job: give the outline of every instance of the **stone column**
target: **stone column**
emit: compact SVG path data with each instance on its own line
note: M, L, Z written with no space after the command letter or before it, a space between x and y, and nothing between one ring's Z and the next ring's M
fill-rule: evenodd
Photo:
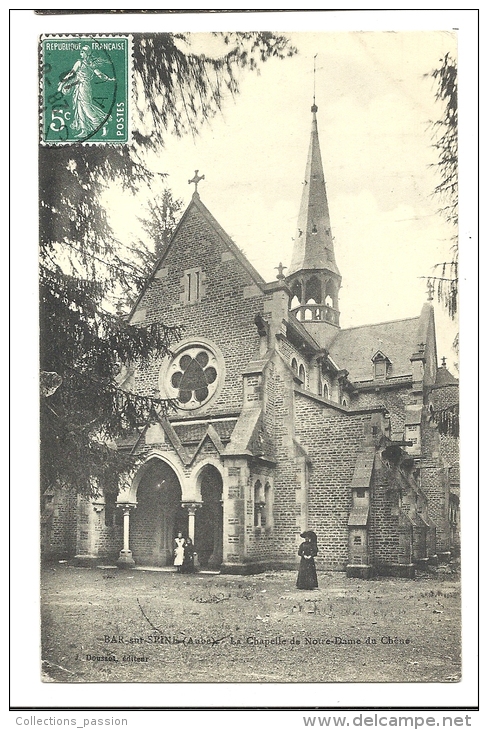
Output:
M123 548L120 552L117 562L117 566L120 568L132 568L136 565L130 549L129 536L130 514L131 509L135 509L136 504L123 503L123 504L116 505L123 509Z
M198 502L183 502L182 507L186 508L188 512L188 536L194 544L195 540L195 517L197 509L202 505Z

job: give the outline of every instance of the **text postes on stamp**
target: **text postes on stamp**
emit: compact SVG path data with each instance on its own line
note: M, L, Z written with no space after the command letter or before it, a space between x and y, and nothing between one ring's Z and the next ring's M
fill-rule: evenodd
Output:
M41 139L44 144L88 143L125 143L129 141L129 115L130 85L129 80L130 40L128 36L64 36L60 37L44 37L41 42L41 78L42 90Z

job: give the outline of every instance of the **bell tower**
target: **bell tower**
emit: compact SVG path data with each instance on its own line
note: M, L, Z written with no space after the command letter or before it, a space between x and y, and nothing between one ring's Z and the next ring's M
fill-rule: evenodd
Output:
M286 281L292 292L291 312L302 322L321 346L326 347L338 332L340 315L338 295L341 284L341 276L335 261L334 246L317 127L317 106L314 101L311 110L313 115L311 136L300 208L291 264Z

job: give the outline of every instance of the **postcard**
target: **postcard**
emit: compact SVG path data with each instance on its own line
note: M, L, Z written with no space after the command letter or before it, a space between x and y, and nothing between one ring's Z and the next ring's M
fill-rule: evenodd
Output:
M474 670L462 655L462 617L461 542L466 532L460 446L459 262L464 253L458 222L458 30L441 25L394 28L326 24L290 26L293 13L249 28L218 22L195 29L181 17L117 13L109 16L37 16L38 116L40 469L39 473L40 645L37 696L77 697L50 705L98 708L104 691L117 693L110 706L126 707L127 683L143 692L159 686L148 707L201 707L192 690L222 693L237 685L255 693L282 691L280 706L335 706L330 696L356 686L358 694L339 701L345 708L382 706L372 695L384 682L404 699L414 686L421 707L431 684L447 706L465 691ZM87 705L79 690L98 698Z

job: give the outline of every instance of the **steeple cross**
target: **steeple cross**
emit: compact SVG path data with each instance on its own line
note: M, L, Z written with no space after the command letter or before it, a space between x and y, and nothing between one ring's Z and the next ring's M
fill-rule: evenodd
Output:
M195 193L198 194L198 184L201 180L205 179L205 175L199 176L198 174L199 170L195 170L195 174L193 178L193 179L188 180L188 184L194 183L195 185Z

